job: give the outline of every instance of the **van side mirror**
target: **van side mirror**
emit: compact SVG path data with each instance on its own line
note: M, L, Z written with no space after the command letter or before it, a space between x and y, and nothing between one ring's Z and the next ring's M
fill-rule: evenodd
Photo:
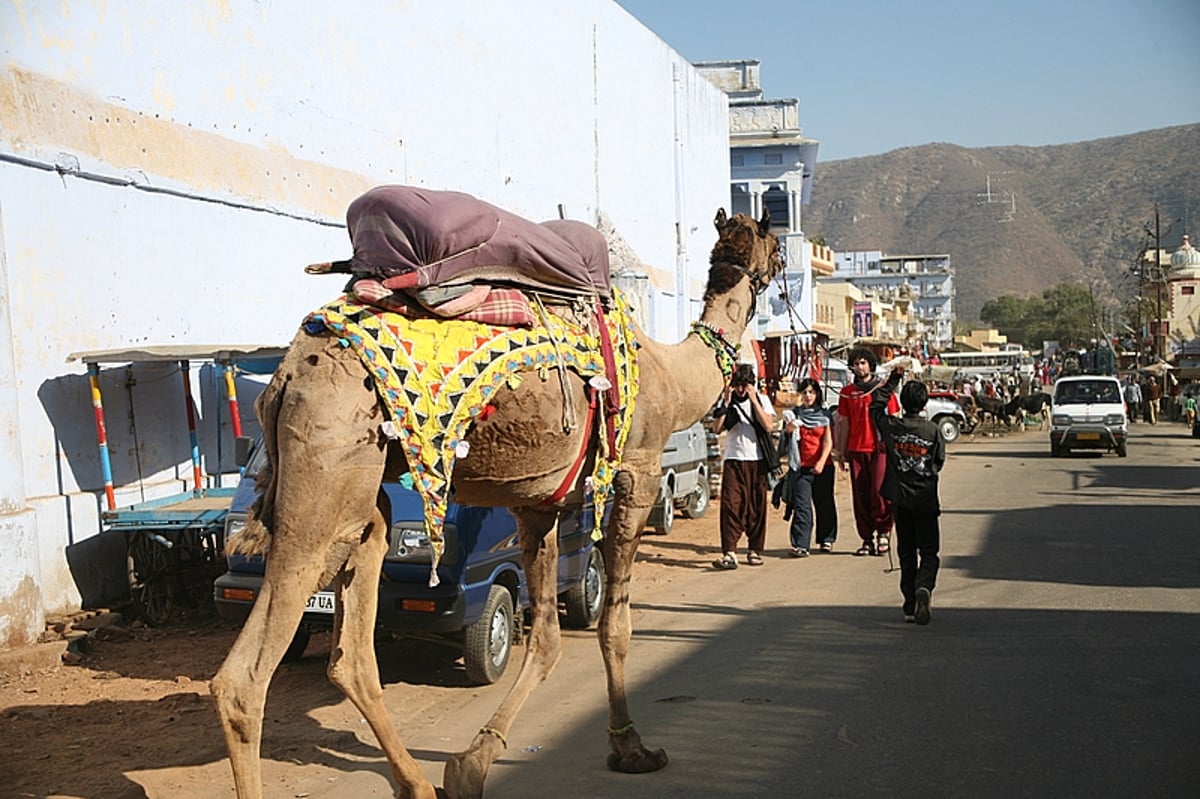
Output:
M245 467L249 460L249 458L255 439L249 436L240 436L235 439L235 463L240 468Z

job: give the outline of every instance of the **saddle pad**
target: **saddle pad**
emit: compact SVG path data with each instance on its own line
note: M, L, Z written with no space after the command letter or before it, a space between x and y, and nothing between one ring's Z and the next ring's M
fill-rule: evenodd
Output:
M389 414L391 430L400 441L425 512L424 525L435 549L430 584L437 585L436 567L443 551L442 533L454 464L471 422L482 412L496 391L505 386L516 388L524 373L534 371L545 381L551 369L565 367L586 379L605 374L599 339L594 333L548 313L543 323L526 330L455 319L409 318L343 297L308 315L303 328L310 333L328 330L362 359ZM605 457L598 455L592 475L597 537L601 534L603 513L621 457L635 406L638 377L637 348L627 303L615 292L613 308L605 317L615 352L620 405L612 421L616 430L616 445Z

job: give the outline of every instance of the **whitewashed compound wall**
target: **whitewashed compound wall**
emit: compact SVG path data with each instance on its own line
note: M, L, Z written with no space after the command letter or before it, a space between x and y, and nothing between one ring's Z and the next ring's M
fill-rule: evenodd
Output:
M12 331L0 348L0 537L0 648L23 645L40 633L45 613L71 609L79 600L62 555L67 544L98 534L102 483L84 369L64 360L73 351L162 343L287 343L302 315L337 294L340 279L302 276L303 265L350 254L342 220L348 202L373 184L400 183L466 191L535 220L565 216L595 223L603 213L650 268L649 332L666 342L680 339L696 311L714 235L710 220L729 195L726 97L641 24L609 0L436 0L279 3L267 0L95 2L61 0L51 3L4 3L0 12L0 335ZM142 370L128 392L123 368L103 373L119 505L190 487L186 433L180 431L179 390L170 374ZM215 424L209 401L200 426Z

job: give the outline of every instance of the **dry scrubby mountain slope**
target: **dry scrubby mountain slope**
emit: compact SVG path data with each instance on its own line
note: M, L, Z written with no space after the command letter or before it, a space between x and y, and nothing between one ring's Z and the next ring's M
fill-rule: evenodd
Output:
M899 149L882 155L817 164L811 204L805 211L804 228L809 236L821 235L834 250L881 250L888 254L949 253L956 270L958 319L975 320L984 302L1001 294L1034 295L1060 282L1099 279L1098 292L1123 301L1135 292L1135 283L1126 273L1146 242L1144 228L1158 201L1164 231L1173 218L1186 216L1194 239L1196 218L1200 216L1200 123L1074 144L1039 147L994 147L969 149L947 143ZM1178 246L1185 224L1179 221L1163 240L1165 249ZM992 202L985 197L990 174Z

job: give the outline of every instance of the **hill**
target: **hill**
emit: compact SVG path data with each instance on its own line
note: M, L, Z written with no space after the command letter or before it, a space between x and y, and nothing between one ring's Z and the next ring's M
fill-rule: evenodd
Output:
M956 272L956 318L974 322L985 301L1004 294L1031 296L1065 280L1094 284L1098 295L1122 302L1136 293L1136 280L1128 274L1140 251L1153 243L1144 230L1159 203L1163 249L1173 250L1200 210L1200 123L1078 143L1039 147L966 148L942 143L900 149L881 155L816 164L811 206L806 207L803 227L808 237L821 236L834 250L881 250L888 255L949 253Z

